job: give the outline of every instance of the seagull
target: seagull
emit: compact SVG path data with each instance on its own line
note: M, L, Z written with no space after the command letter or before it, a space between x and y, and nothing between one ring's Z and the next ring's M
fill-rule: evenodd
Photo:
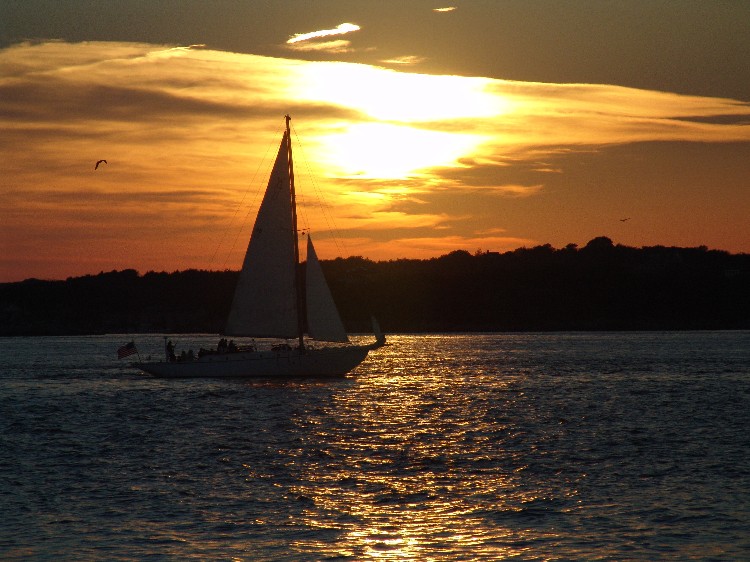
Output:
M107 164L107 160L101 159L103 160L98 160L95 165L95 170L98 169L99 165L102 163L103 163Z
M625 222L631 219L630 218L630 217L626 218L619 219L620 221L621 222Z

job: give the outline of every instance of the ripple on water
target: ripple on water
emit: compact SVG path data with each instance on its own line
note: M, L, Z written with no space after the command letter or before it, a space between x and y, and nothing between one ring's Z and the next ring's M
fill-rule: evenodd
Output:
M570 559L742 559L750 550L750 375L750 334L744 331L676 334L566 334L394 336L350 377L330 380L250 381L164 381L146 378L112 358L122 337L5 340L0 395L0 494L0 555L5 559L69 557L280 560L361 559L423 560ZM159 341L141 353L159 353Z

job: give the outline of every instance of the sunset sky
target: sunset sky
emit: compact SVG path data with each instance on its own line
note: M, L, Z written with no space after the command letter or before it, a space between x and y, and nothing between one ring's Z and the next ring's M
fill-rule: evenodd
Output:
M320 259L360 255L374 260L435 257L457 249L503 251L549 243L557 248L603 236L625 245L705 246L750 253L750 2L682 0L577 1L485 0L446 3L417 1L350 1L126 0L0 1L0 282L30 278L57 279L112 270L239 269L287 115L291 113L302 226L315 233Z

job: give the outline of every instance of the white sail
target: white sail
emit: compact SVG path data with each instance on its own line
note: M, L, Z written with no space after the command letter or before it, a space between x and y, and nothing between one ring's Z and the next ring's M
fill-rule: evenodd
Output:
M265 195L258 212L236 289L226 328L225 335L236 336L293 338L298 336L297 297L295 281L296 263L292 215L288 153L288 133L283 137Z
M336 342L349 342L348 337L326 281L310 236L308 236L307 246L306 289L307 315L308 333L313 339Z

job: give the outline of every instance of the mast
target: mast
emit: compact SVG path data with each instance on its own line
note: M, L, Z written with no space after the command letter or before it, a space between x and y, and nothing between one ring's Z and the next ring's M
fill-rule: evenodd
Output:
M290 185L292 214L292 222L294 246L295 266L295 278L298 332L299 350L304 353L304 325L303 321L302 288L299 258L299 248L297 224L296 199L293 168L292 149L290 126L291 117L288 113L285 117L286 123L286 130L288 153L288 161Z

